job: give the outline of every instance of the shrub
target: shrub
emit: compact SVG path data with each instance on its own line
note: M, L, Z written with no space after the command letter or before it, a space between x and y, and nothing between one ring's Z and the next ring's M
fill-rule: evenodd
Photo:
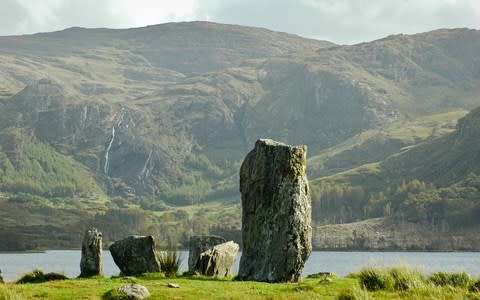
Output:
M57 273L50 273L44 274L40 269L36 269L29 273L25 273L21 278L16 281L16 284L35 283L40 283L48 281L57 280L64 280L69 278L65 276L65 275Z
M175 251L161 251L158 256L162 272L168 277L172 277L176 275L178 271L182 261L181 256Z
M409 270L405 268L401 267L391 268L388 272L392 278L394 282L393 287L396 290L405 291L414 288L419 288L425 286L425 279L422 273L416 270Z
M448 286L465 288L467 287L471 284L472 280L469 274L465 272L450 273L444 272L435 272L430 276L429 280L433 283L438 286Z
M383 270L375 268L367 268L360 271L359 276L361 286L365 287L368 291L385 290L392 290L394 281L390 274Z

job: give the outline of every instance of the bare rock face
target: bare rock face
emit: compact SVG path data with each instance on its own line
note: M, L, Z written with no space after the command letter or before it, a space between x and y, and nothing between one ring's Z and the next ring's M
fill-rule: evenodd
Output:
M91 228L85 232L82 244L82 253L80 265L81 272L80 277L87 277L99 275L102 275L102 233L95 228Z
M219 244L225 243L227 241L223 238L218 236L192 236L190 240L189 258L188 263L188 267L190 272L197 272L202 273L196 267L200 258L201 253L205 252L205 251L210 249Z
M306 171L306 146L298 146L294 147L266 139L256 141L255 147L246 157L241 167L240 174L240 189L242 196L242 227L243 251L240 263L239 278L249 280L276 282L297 282L305 263L311 252L311 202Z
M137 275L148 272L160 272L160 265L155 248L155 243L152 236L130 236L125 239L114 242L109 248L115 263L125 276Z
M239 245L233 242L234 241L230 241L215 246L201 253L195 269L203 275L219 277L223 277L229 275L236 260L239 249Z

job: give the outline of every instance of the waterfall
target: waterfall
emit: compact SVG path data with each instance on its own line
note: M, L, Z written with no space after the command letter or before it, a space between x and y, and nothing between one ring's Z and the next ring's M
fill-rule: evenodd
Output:
M106 150L105 155L104 173L108 175L109 161L109 153L115 138L115 126L113 126L112 129L112 133L110 142Z
M104 174L108 175L109 167L109 153L113 144L115 137L115 124L112 128L111 139L107 148L105 152L105 162L103 172L104 170ZM123 108L121 113L120 118L116 126L118 129L121 126L124 120L125 111Z
M148 164L151 158L152 152L153 154L153 149L152 149L149 154L147 158L147 160L146 160L141 172L140 173L140 178L143 178L147 169Z

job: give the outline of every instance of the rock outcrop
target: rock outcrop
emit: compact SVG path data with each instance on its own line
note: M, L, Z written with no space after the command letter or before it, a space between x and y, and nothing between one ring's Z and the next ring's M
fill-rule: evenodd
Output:
M188 267L190 272L201 272L196 267L200 258L200 255L207 250L211 249L215 246L227 242L224 238L217 236L192 236L190 240Z
M203 275L219 277L223 277L230 274L234 264L236 260L239 249L239 245L233 242L234 241L230 241L215 246L201 253L199 259L195 268L196 271Z
M91 228L85 232L82 244L80 268L81 272L80 277L87 277L99 275L102 275L102 233L95 228Z
M306 146L300 146L294 147L266 139L256 141L255 147L246 157L241 167L240 174L240 189L242 196L242 227L243 251L240 264L239 275L240 279L273 282L294 282L298 281L305 262L311 253L311 202L308 183L306 175Z
M144 286L136 284L127 284L129 285L124 285L118 288L118 292L120 297L123 297L120 299L125 299L125 297L130 300L141 300L146 298L150 296L148 289Z
M125 276L137 275L148 272L160 272L161 270L160 265L155 248L155 243L152 236L130 236L125 239L114 242L109 248L115 263Z

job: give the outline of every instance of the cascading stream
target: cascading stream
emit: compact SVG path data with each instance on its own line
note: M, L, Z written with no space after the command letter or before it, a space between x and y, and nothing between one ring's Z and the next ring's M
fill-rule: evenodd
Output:
M104 173L104 174L108 175L109 163L109 153L110 151L115 138L115 126L113 126L112 129L112 136L109 144L106 150L105 155Z
M149 154L147 158L147 160L146 160L141 172L140 173L140 178L143 178L145 175L148 165L149 162L151 158L153 151L153 149L151 149Z
M108 175L109 167L109 154L112 146L115 139L115 126L113 126L112 129L111 139L107 148L105 154L104 174ZM117 129L118 128L122 125L124 118L125 113L122 108L122 113L120 117L120 119L117 125Z

